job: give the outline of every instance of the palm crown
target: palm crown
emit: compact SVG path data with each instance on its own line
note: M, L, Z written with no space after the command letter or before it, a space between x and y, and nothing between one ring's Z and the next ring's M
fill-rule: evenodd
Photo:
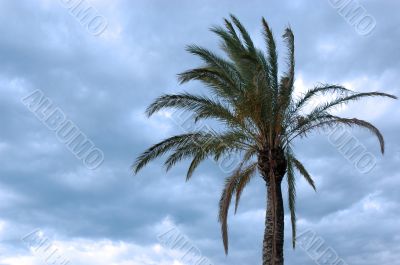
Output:
M295 244L296 223L295 206L296 191L295 186L295 171L304 177L315 190L314 182L303 165L294 155L292 149L293 140L306 135L315 130L340 124L361 127L377 136L382 153L384 152L384 140L378 129L368 122L354 118L344 118L333 115L330 111L336 107L366 97L380 96L394 98L394 96L380 92L356 93L339 85L322 84L310 89L299 97L294 95L295 63L294 55L295 49L293 31L288 27L282 35L288 49L287 58L287 69L279 78L276 45L272 32L266 21L262 18L263 34L266 45L266 52L256 48L249 34L236 17L231 16L230 20L226 19L224 27L214 27L210 30L222 39L221 46L227 57L222 57L204 48L194 45L188 46L187 50L202 59L204 65L179 74L180 84L193 80L200 80L212 93L206 96L184 93L160 96L146 110L148 116L166 108L174 108L191 111L195 122L206 119L214 119L225 125L212 131L196 131L171 137L151 147L139 156L133 166L135 174L152 160L166 153L170 154L165 162L167 170L180 161L190 157L191 161L187 175L187 181L191 178L197 166L208 157L217 160L233 153L241 153L241 162L229 177L227 177L220 201L219 214L225 251L228 251L227 217L232 198L236 197L235 212L243 190L258 171L269 186L286 176L288 182L289 206L291 216L293 244ZM305 108L313 99L327 93L334 95L334 99L316 106L310 111L305 112Z

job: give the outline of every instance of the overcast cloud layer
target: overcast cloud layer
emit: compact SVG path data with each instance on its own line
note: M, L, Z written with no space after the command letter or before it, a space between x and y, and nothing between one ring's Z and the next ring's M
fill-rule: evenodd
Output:
M147 120L144 114L145 107L158 95L182 90L207 93L199 83L179 87L175 75L200 63L184 51L185 45L195 43L213 49L218 49L218 40L207 28L220 22L231 13L236 14L248 28L258 46L263 47L260 22L262 15L268 20L279 42L280 55L284 56L280 36L286 26L290 24L296 36L297 88L301 90L321 82L340 83L358 91L379 90L399 95L400 54L398 50L400 38L399 18L400 1L362 1L362 5L376 21L376 29L367 36L362 36L331 6L330 1L284 0L220 1L202 0L182 1L142 0L88 1L109 24L103 33L96 36L65 7L66 0L14 1L0 0L0 191L0 265L38 265L46 262L20 238L39 228L73 265L181 264L177 253L172 253L158 241L157 235L175 225L216 265L260 264L265 202L265 189L261 179L256 179L244 194L238 214L230 218L230 254L225 258L217 221L217 206L225 175L215 163L208 162L200 168L191 182L185 183L185 163L166 173L159 159L136 176L132 176L129 167L137 155L151 144L183 130L164 113ZM316 135L296 146L296 152L315 178L318 192L314 192L300 179L298 183L299 232L311 228L350 265L396 264L400 258L400 204L398 167L400 160L400 104L396 101L372 99L341 110L343 116L366 118L380 128L386 139L386 152L384 158L380 154L376 139L362 131L353 131L355 135L377 159L376 168L364 175L336 149L324 135ZM40 90L76 124L104 154L104 162L95 170L88 170L20 100L36 90ZM287 224L285 253L287 264L314 264L301 247L293 251L290 246L290 228Z

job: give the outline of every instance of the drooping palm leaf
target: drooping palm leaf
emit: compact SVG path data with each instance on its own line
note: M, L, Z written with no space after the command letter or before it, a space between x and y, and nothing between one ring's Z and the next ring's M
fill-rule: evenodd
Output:
M291 152L288 152L287 156L288 162L287 172L286 176L288 185L288 202L290 214L292 231L292 245L294 249L296 245L296 230L297 232L296 225L296 190L295 177L293 169L293 161L292 157Z

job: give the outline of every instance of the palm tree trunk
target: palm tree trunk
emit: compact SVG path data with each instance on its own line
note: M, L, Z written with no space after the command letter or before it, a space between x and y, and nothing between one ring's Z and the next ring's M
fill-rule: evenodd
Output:
M274 181L267 182L267 208L265 222L265 228L263 246L263 265L283 265L284 263L283 251L284 241L284 212L282 195L281 188L281 180L276 180L276 177Z
M284 241L284 208L281 187L281 183L286 172L287 166L287 162L282 149L267 149L267 150L260 152L258 158L258 167L262 176L266 183L267 191L267 208L265 222L265 228L263 246L263 265L284 265L284 259L283 251Z

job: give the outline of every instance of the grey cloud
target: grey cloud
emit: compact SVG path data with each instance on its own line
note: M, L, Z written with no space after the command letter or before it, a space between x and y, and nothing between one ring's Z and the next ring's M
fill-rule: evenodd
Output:
M27 251L19 240L18 233L28 232L38 227L51 230L57 235L69 239L77 238L121 240L145 246L157 243L154 227L168 216L217 264L236 264L259 263L263 226L262 212L265 204L263 181L257 179L245 193L238 214L230 218L231 249L228 257L224 257L217 219L217 206L225 175L211 160L200 168L192 182L184 183L185 163L166 174L159 159L137 176L132 176L129 168L135 157L149 145L182 130L169 119L160 116L145 121L142 114L146 106L159 94L183 90L207 93L197 82L183 87L177 84L176 74L200 63L183 50L187 44L195 43L214 49L218 49L218 40L207 30L232 12L241 18L259 45L263 45L260 33L260 19L263 15L270 21L279 45L281 57L285 52L279 36L289 23L296 35L298 73L308 82L347 82L364 76L377 81L381 89L399 93L394 80L399 74L397 44L399 37L397 12L399 4L392 1L362 1L363 5L377 20L377 27L372 36L362 37L325 1L253 1L248 3L228 1L115 1L108 10L98 1L93 2L109 21L108 34L117 34L115 38L103 36L93 38L60 4L29 1L0 3L0 121L2 125L0 133L0 192L10 194L5 202L0 202L0 219L10 223L13 231L2 242L10 253L23 253ZM354 132L378 159L377 167L367 175L360 174L322 135L313 137L296 146L298 156L307 166L316 179L319 191L315 194L302 180L298 184L298 212L301 229L313 228L351 264L392 264L398 252L398 239L399 196L396 188L400 183L397 171L399 160L398 121L399 107L396 101L374 122L385 133L388 152L381 158L375 139L362 132ZM105 163L95 171L87 170L21 102L19 98L36 89L42 89L105 153ZM300 248L293 252L287 243L287 263L312 263ZM373 202L391 206L378 211L364 211L362 204L371 193ZM365 111L360 106L345 113L352 116ZM290 228L287 224L287 242L290 242Z

